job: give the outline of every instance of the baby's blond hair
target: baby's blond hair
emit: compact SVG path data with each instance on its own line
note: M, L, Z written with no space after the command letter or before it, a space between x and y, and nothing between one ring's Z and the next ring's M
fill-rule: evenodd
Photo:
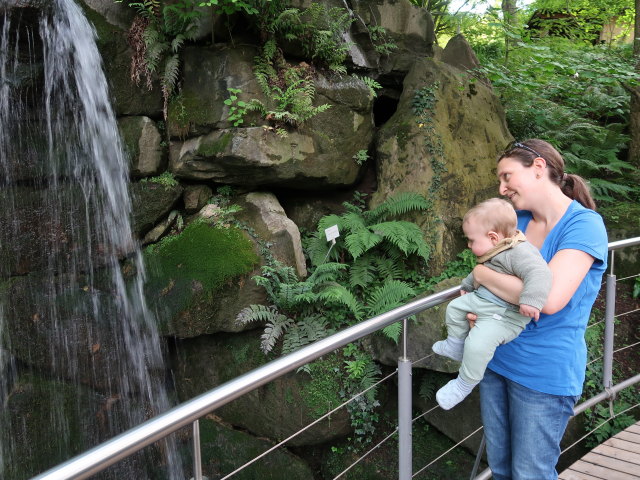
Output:
M517 215L512 205L508 202L502 199L496 198L491 198L476 205L467 211L463 218L463 225L473 218L487 231L494 231L507 237L513 236L517 228Z

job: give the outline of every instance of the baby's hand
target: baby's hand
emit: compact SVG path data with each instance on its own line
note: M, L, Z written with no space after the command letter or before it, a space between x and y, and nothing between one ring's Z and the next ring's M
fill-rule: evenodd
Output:
M520 310L519 310L522 315L533 318L536 321L538 321L540 314L540 310L532 306L524 304L520 304Z
M467 294L468 292L464 290L462 290L461 288L460 293L461 296Z

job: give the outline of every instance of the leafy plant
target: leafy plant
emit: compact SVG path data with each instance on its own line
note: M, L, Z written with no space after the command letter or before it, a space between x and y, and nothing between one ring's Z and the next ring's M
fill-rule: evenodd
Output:
M510 53L511 61L508 69L494 53L484 58L481 71L492 81L504 103L511 132L518 139L537 137L549 141L564 154L569 172L578 174L588 179L595 198L600 201L611 202L624 198L637 198L640 193L637 183L627 179L633 168L625 159L628 137L626 132L629 113L629 98L627 89L639 82L633 66L633 59L627 48L609 48L576 45L563 39L546 39L528 40L522 39Z
M357 165L361 165L367 161L370 158L367 151L365 150L360 150L355 154L354 154L352 158L353 158Z
M179 53L185 41L194 39L197 31L197 21L200 14L195 8L195 0L177 0L169 4L163 4L158 0L143 0L139 2L128 1L128 5L136 10L138 14L129 31L129 41L134 51L131 67L131 78L138 85L144 76L148 88L152 89L152 79L155 74L159 76L164 102L163 110L165 121L167 118L168 102L177 85L180 64ZM114 0L119 3L125 0Z
M314 116L325 111L330 108L329 104L314 106L315 88L310 67L304 63L294 68L285 61L274 40L268 40L263 47L261 55L255 58L254 69L255 76L265 95L273 104L272 109L257 99L253 99L247 104L247 109L258 111L265 118L273 123L281 135L286 135L285 126L296 127Z
M161 185L167 189L174 187L179 185L179 182L175 178L171 172L167 171L155 177L149 177L141 179L141 183L153 183Z
M381 89L382 85L372 78L370 77L353 75L353 77L358 79L362 81L369 89L370 93L374 98L377 97L377 90Z
M240 126L244 121L244 117L249 108L248 103L238 99L239 94L241 93L241 89L227 88L230 95L228 99L224 100L224 104L229 107L229 111L227 120L235 127Z

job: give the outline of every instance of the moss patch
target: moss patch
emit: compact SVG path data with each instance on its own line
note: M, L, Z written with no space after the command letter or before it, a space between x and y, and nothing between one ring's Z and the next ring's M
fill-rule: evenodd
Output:
M337 354L333 354L310 365L311 381L303 386L301 393L305 403L311 410L315 414L319 416L336 407L342 402L339 393L344 388L339 380L343 374L340 369L340 360Z
M233 137L232 133L226 133L221 137L214 141L210 141L204 140L198 149L198 154L199 154L205 157L211 157L215 156L220 153L224 152L227 148Z
M217 228L202 222L191 223L180 235L167 237L158 244L146 249L145 256L147 261L151 263L158 279L167 286L178 278L184 278L200 283L203 289L211 290L221 286L228 279L249 272L259 260L254 251L252 243L237 228Z
M160 328L163 333L176 334L183 338L204 333L214 333L211 329L216 321L223 286L252 271L259 259L249 238L236 228L218 228L203 222L193 222L181 234L164 238L161 242L146 249L144 255L149 277L147 284L147 297L159 314ZM169 325L177 331L168 331Z

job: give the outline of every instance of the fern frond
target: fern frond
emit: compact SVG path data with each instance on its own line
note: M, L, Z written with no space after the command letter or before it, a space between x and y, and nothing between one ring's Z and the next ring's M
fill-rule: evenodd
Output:
M166 61L164 74L162 79L163 87L169 94L173 91L178 80L179 70L179 58L178 54L175 54L170 57Z
M351 291L341 285L336 284L325 288L319 293L319 298L327 302L346 306L359 321L362 317L363 313L362 305Z
M366 228L360 228L345 236L345 245L350 255L356 260L361 255L377 245L383 240L383 236Z
M382 331L383 335L392 340L397 344L399 340L400 335L402 331L402 322L397 322L385 327Z
M367 288L372 284L376 277L375 275L376 271L375 265L372 262L372 258L368 254L357 258L349 271L349 283L352 288L356 287Z
M368 221L377 223L385 220L390 217L394 217L411 212L428 210L432 204L423 195L413 192L404 192L397 195L390 197L374 209L363 214Z
M410 285L405 282L397 280L387 280L384 284L373 291L368 298L367 307L367 315L372 316L378 315L399 306L409 298L415 296L415 291Z
M405 255L418 254L426 260L427 262L430 256L430 248L428 244L424 239L423 232L415 223L403 221L390 221L373 225L369 228L401 250Z
M291 328L295 324L293 320L279 313L275 318L268 322L261 336L261 350L266 354L272 351L279 338L283 336L285 332Z
M250 323L257 322L273 322L279 313L274 306L268 306L252 304L242 309L238 314L234 322L239 326L245 326Z

